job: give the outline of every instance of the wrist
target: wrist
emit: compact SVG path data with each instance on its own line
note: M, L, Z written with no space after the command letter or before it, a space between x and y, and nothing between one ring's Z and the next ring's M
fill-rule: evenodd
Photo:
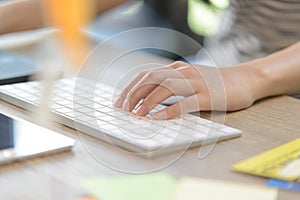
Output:
M249 86L249 90L252 97L254 101L267 97L277 95L281 93L278 90L278 88L274 87L274 80L271 73L265 68L263 63L259 60L255 60L248 63L245 63L238 66L238 67L243 68L243 73L247 74L246 75L246 78Z

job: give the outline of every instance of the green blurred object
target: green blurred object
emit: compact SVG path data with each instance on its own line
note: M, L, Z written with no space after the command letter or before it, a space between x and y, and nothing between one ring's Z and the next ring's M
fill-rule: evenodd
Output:
M210 3L217 8L221 9L225 9L229 7L230 3L230 0L209 0Z
M87 192L94 197L103 200L169 200L173 199L173 196L177 186L177 180L170 175L158 173L159 174L135 175L131 175L118 177L100 178L96 178L90 179L84 182L83 185Z
M228 8L230 4L230 0L189 0L188 3L188 24L191 30L195 33L199 35L206 36L214 35L218 30L220 25L221 17L224 10Z

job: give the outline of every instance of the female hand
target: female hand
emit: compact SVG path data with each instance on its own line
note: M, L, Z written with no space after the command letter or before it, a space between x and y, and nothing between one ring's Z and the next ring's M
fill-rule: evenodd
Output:
M142 99L142 102L137 109L135 114L139 116L145 116L159 103L171 96L184 96L185 98L174 104L169 106L153 115L155 119L168 119L186 113L202 110L215 110L230 111L243 109L250 106L259 98L260 92L257 87L262 81L254 69L250 67L242 66L219 68L199 66L194 66L184 62L175 62L170 65L165 67L140 72L135 77L123 91L118 99L115 103L115 107L120 108L130 113Z

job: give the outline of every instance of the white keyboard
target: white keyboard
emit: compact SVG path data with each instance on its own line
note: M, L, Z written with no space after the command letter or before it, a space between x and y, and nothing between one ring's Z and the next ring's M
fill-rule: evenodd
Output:
M69 78L59 80L55 82L49 106L51 111L56 116L53 119L60 123L97 138L121 147L142 156L149 157L177 150L186 149L190 147L206 144L241 136L242 131L223 125L189 114L183 115L175 119L167 120L155 120L150 118L152 113L165 107L161 105L156 106L146 118L137 117L130 113L126 113L113 107L113 88L102 85L95 85L88 81L81 79ZM36 81L0 86L0 98L5 101L28 110L33 110L39 106L41 90L42 86L40 82Z

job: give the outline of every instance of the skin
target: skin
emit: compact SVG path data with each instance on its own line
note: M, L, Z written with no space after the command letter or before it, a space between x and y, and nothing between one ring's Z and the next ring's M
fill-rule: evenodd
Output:
M135 115L144 116L148 114L154 106L171 96L176 95L184 96L184 99L154 114L154 118L159 119L169 119L182 114L202 110L211 110L232 111L244 109L250 107L255 101L266 97L278 95L300 93L300 58L298 55L300 51L300 41L294 45L281 51L260 59L230 67L213 68L209 67L192 65L184 62L176 62L164 67L156 69L140 72L136 76L123 91L118 99L115 103L115 107L121 108L125 111L130 112L138 105ZM217 78L221 81L212 81Z
M38 0L27 0L23 1L15 1L6 3L6 2L0 4L0 19L7 19L5 20L1 20L0 29L0 34L3 34L13 32L20 31L42 27L43 24L42 19L42 15L40 1ZM19 13L17 14L11 14L13 13Z
M1 20L0 27L0 34L4 34L7 33L27 30L32 29L39 28L44 26L44 19L43 4L43 0L14 0L7 3L0 3L0 19L7 19L5 20ZM106 11L118 5L129 0L92 0L94 2L97 13L101 13ZM11 14L16 13L18 14Z

